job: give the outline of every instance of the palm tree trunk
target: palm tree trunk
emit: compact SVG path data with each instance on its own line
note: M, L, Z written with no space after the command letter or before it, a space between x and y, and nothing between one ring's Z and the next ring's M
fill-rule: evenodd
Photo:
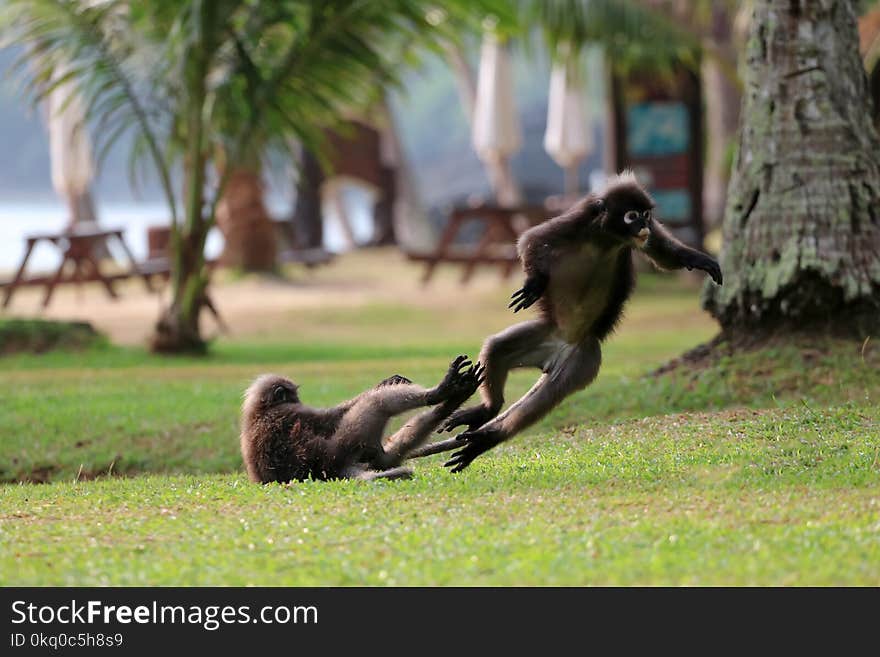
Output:
M725 214L722 262L724 285L706 287L705 306L732 335L796 329L835 329L860 336L880 327L880 140L871 122L865 73L857 50L856 3L852 0L755 0L746 54L745 98L740 143Z
M296 186L296 204L291 220L297 248L323 248L323 217L321 205L321 188L325 181L325 177L319 161L313 153L303 148L299 158L299 174Z
M151 340L151 349L156 352L165 353L204 353L207 349L207 343L202 337L199 322L202 308L208 304L207 289L209 276L204 257L204 248L207 235L207 223L202 221L191 230L187 229L172 234L172 300L170 305L162 311Z
M205 243L212 218L205 216L205 187L207 159L205 148L203 107L205 96L205 62L197 56L190 64L188 75L192 92L186 114L186 150L184 156L184 191L186 199L186 215L183 227L172 224L171 247L171 277L172 299L170 305L161 311L151 339L151 350L165 353L204 353L208 345L201 335L199 323L200 314L207 301L206 291L209 278L204 256Z
M264 203L264 188L259 169L241 168L229 172L228 180L217 210L217 224L225 239L225 245L219 261L225 266L237 268L249 272L270 272L275 270L277 265L277 245L275 228Z

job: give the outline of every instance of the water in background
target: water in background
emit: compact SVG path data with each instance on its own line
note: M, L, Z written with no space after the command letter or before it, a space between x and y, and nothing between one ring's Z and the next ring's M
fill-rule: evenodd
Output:
M14 273L24 254L26 236L34 233L61 232L67 224L67 207L59 203L23 203L19 204L0 204L0 271L7 275ZM168 225L168 212L163 204L103 204L97 206L98 223L103 228L123 228L126 244L138 260L147 256L147 230L150 225ZM58 249L46 242L39 242L28 260L27 273L54 271L60 262ZM206 255L213 258L221 252L223 243L222 235L214 228L208 236L206 247ZM115 243L110 243L110 249L121 262L126 262L125 257Z
M0 279L11 278L18 267L24 254L26 236L34 233L61 232L67 224L67 206L60 203L0 203ZM147 230L152 225L168 225L168 210L162 203L114 203L103 204L99 202L97 208L98 223L103 228L123 228L126 243L136 259L144 259L147 254ZM361 244L371 239L373 229L372 198L365 190L356 185L343 185L341 191L355 238ZM28 262L26 273L31 274L56 270L60 260L59 250L47 242L40 242L35 247ZM325 203L323 207L325 226L325 246L329 251L340 252L347 248L335 207L332 203ZM275 217L287 217L290 212L290 199L268 195L266 201L270 214ZM209 232L206 244L206 257L213 258L219 255L223 247L223 236L216 227ZM121 264L128 261L114 241L108 246Z

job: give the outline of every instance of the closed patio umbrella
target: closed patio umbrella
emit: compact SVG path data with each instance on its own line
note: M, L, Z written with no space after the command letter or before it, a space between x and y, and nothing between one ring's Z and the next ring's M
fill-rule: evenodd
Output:
M578 183L577 170L580 163L589 153L593 146L589 115L584 100L582 81L575 68L567 59L563 58L554 65L551 75L548 104L547 124L544 139L544 148L551 157L565 172L565 196L574 196L578 191Z
M95 223L95 215L89 192L89 188L94 176L94 168L91 149L85 122L85 110L81 95L69 84L62 84L50 93L48 99L48 126L51 166L51 178L54 189L68 203L70 214L69 219L72 224Z
M507 51L494 34L487 33L483 41L478 77L472 129L472 142L477 155L488 164L490 172L506 169L508 158L520 148L522 141L521 131L514 104L510 61ZM513 205L519 202L517 189L505 183L511 176L496 175L492 183L501 205Z

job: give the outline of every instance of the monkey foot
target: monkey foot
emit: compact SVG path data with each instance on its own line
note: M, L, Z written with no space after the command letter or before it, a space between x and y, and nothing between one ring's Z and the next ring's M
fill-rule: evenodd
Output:
M444 401L450 396L454 394L460 389L462 381L468 376L469 368L473 369L470 359L465 355L460 355L452 361L444 378L433 391L427 401L428 405L433 405Z
M413 382L406 377L396 374L392 376L385 379L379 383L376 387L380 387L387 386L405 384L410 384Z
M455 377L447 384L446 391L446 402L456 407L462 403L472 395L479 387L483 381L485 376L485 369L483 365L478 362L469 366L467 370L459 371Z
M455 411L436 433L450 432L460 426L468 425L468 430L475 430L492 419L496 415L483 405L479 405Z
M449 467L453 473L460 472L469 466L474 459L503 441L499 431L495 429L480 429L473 431L467 431L459 435L456 439L467 442L463 448L453 454L449 461L445 462L443 467Z

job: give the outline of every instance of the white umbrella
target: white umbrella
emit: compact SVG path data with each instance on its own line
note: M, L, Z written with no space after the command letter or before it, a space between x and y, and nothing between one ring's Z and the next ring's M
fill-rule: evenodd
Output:
M503 171L508 158L520 148L522 141L521 131L514 104L509 55L503 46L493 34L487 32L482 46L473 119L472 142L478 156L490 166L489 171ZM505 175L496 175L493 185L502 204L515 204L518 200L516 190L504 184Z
M85 107L80 95L69 83L60 85L48 95L48 125L52 184L57 193L67 201L71 209L71 221L94 221L93 212L86 205L91 205L87 199L89 187L94 177L94 170L91 149L85 124Z
M565 170L566 176L565 192L568 196L576 194L578 189L577 172L578 165L593 148L589 115L584 100L583 87L579 76L569 62L563 60L554 64L551 76L548 103L547 125L544 140L544 148L557 164Z

